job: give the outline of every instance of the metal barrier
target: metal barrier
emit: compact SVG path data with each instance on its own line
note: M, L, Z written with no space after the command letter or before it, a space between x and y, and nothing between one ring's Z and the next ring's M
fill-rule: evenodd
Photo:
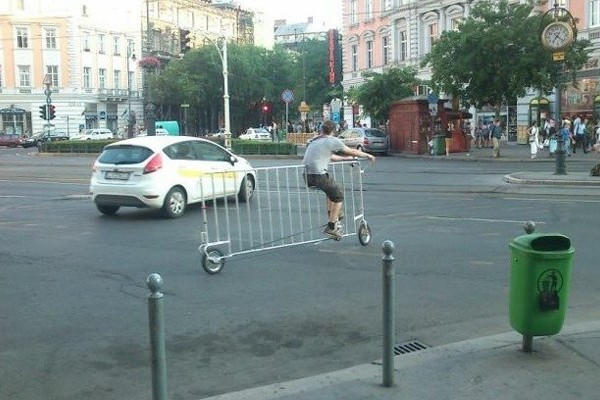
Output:
M318 242L330 239L322 234L328 220L325 195L319 190L307 187L305 182L303 165L289 166L267 167L254 169L255 182L249 181L239 182L236 175L216 171L204 176L201 184L203 193L202 210L203 226L201 234L201 243L198 249L201 255L203 269L210 274L215 274L221 271L227 258L237 255ZM329 173L343 189L344 193L343 215L344 237L357 235L361 245L368 245L371 238L371 230L364 216L363 179L364 170L359 160L330 163ZM211 197L209 193L217 193L230 186L234 188L242 188L238 194L229 199L216 199ZM238 176L249 176L246 172Z

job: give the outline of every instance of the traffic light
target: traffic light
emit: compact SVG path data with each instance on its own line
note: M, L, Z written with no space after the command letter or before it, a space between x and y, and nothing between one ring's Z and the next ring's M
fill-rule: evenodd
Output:
M44 120L47 120L47 105L41 105L39 108L40 112L39 113L40 118Z
M184 54L191 48L189 43L190 43L191 38L189 37L190 31L191 30L184 29L180 29L179 32L180 54Z
M265 114L269 113L271 110L271 104L268 102L263 102L261 108L262 112Z
M55 106L52 104L51 103L48 107L48 119L51 120L55 119Z

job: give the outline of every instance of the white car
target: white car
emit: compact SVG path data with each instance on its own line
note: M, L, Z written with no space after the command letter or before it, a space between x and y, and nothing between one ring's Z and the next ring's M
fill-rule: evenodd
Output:
M75 138L77 140L108 140L114 138L113 132L106 128L99 128L95 129L91 129L80 136Z
M147 136L123 140L107 145L94 163L90 186L90 193L97 208L102 214L113 215L122 207L131 207L160 209L168 218L176 218L184 215L187 205L213 199L237 196L240 202L250 201L256 186L256 172L246 159L239 157L215 143L201 138L182 136Z
M245 133L239 136L239 139L248 140L261 140L270 141L272 140L271 133L267 130L263 128L248 128L245 132Z

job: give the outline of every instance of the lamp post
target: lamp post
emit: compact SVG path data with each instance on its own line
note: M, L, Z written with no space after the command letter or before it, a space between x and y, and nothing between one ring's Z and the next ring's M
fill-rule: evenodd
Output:
M146 130L146 136L153 136L156 134L155 125L155 106L152 101L151 94L150 86L148 76L149 72L145 70L144 78L146 83L145 88L146 107L145 108ZM151 41L151 29L150 25L149 4L149 0L146 0L146 56L150 56L152 48Z
M136 118L135 114L131 111L131 89L130 66L130 60L135 62L136 58L134 53L132 53L131 42L129 42L127 46L127 58L126 62L127 70L127 86L128 108L128 114L127 135L128 139L133 137L134 130L133 128L136 122Z
M202 35L215 46L222 62L222 70L224 90L223 96L224 110L224 131L225 146L227 149L231 149L231 140L230 117L230 104L229 102L230 98L228 90L228 66L227 43L227 38L223 35L219 36L222 43L221 49L214 40L202 32L196 32Z
M47 133L47 140L50 141L50 132L49 128L50 124L50 113L51 97L52 89L51 91L52 80L50 75L46 74L42 82L45 87L44 92L46 99L46 120L45 129Z
M555 1L553 8L549 9L542 17L542 21L540 27L540 34L543 47L551 51L553 60L556 64L556 77L555 116L558 126L558 132L556 156L555 175L566 175L565 160L565 144L560 129L562 129L561 107L562 95L562 71L565 58L565 52L572 44L576 39L576 28L574 19L571 13L565 8L559 6L558 1Z

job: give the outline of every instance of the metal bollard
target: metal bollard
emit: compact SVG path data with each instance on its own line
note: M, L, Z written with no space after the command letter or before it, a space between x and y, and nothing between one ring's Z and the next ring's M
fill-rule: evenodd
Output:
M395 302L394 281L394 266L393 264L394 258L392 254L394 247L393 242L387 240L383 242L382 247L384 254L382 258L383 286L383 354L382 360L383 370L383 386L390 387L394 385L394 340L395 336L394 321L394 306Z
M522 351L524 352L531 353L533 350L533 336L524 334L522 337ZM536 226L534 222L532 221L527 221L524 225L523 227L526 234L531 234L535 232ZM564 154L563 157L564 159Z
M149 326L151 353L152 383L152 400L167 400L167 382L166 359L163 304L163 294L161 291L163 281L161 275L154 273L148 276L146 281L147 285L151 292L148 298Z

